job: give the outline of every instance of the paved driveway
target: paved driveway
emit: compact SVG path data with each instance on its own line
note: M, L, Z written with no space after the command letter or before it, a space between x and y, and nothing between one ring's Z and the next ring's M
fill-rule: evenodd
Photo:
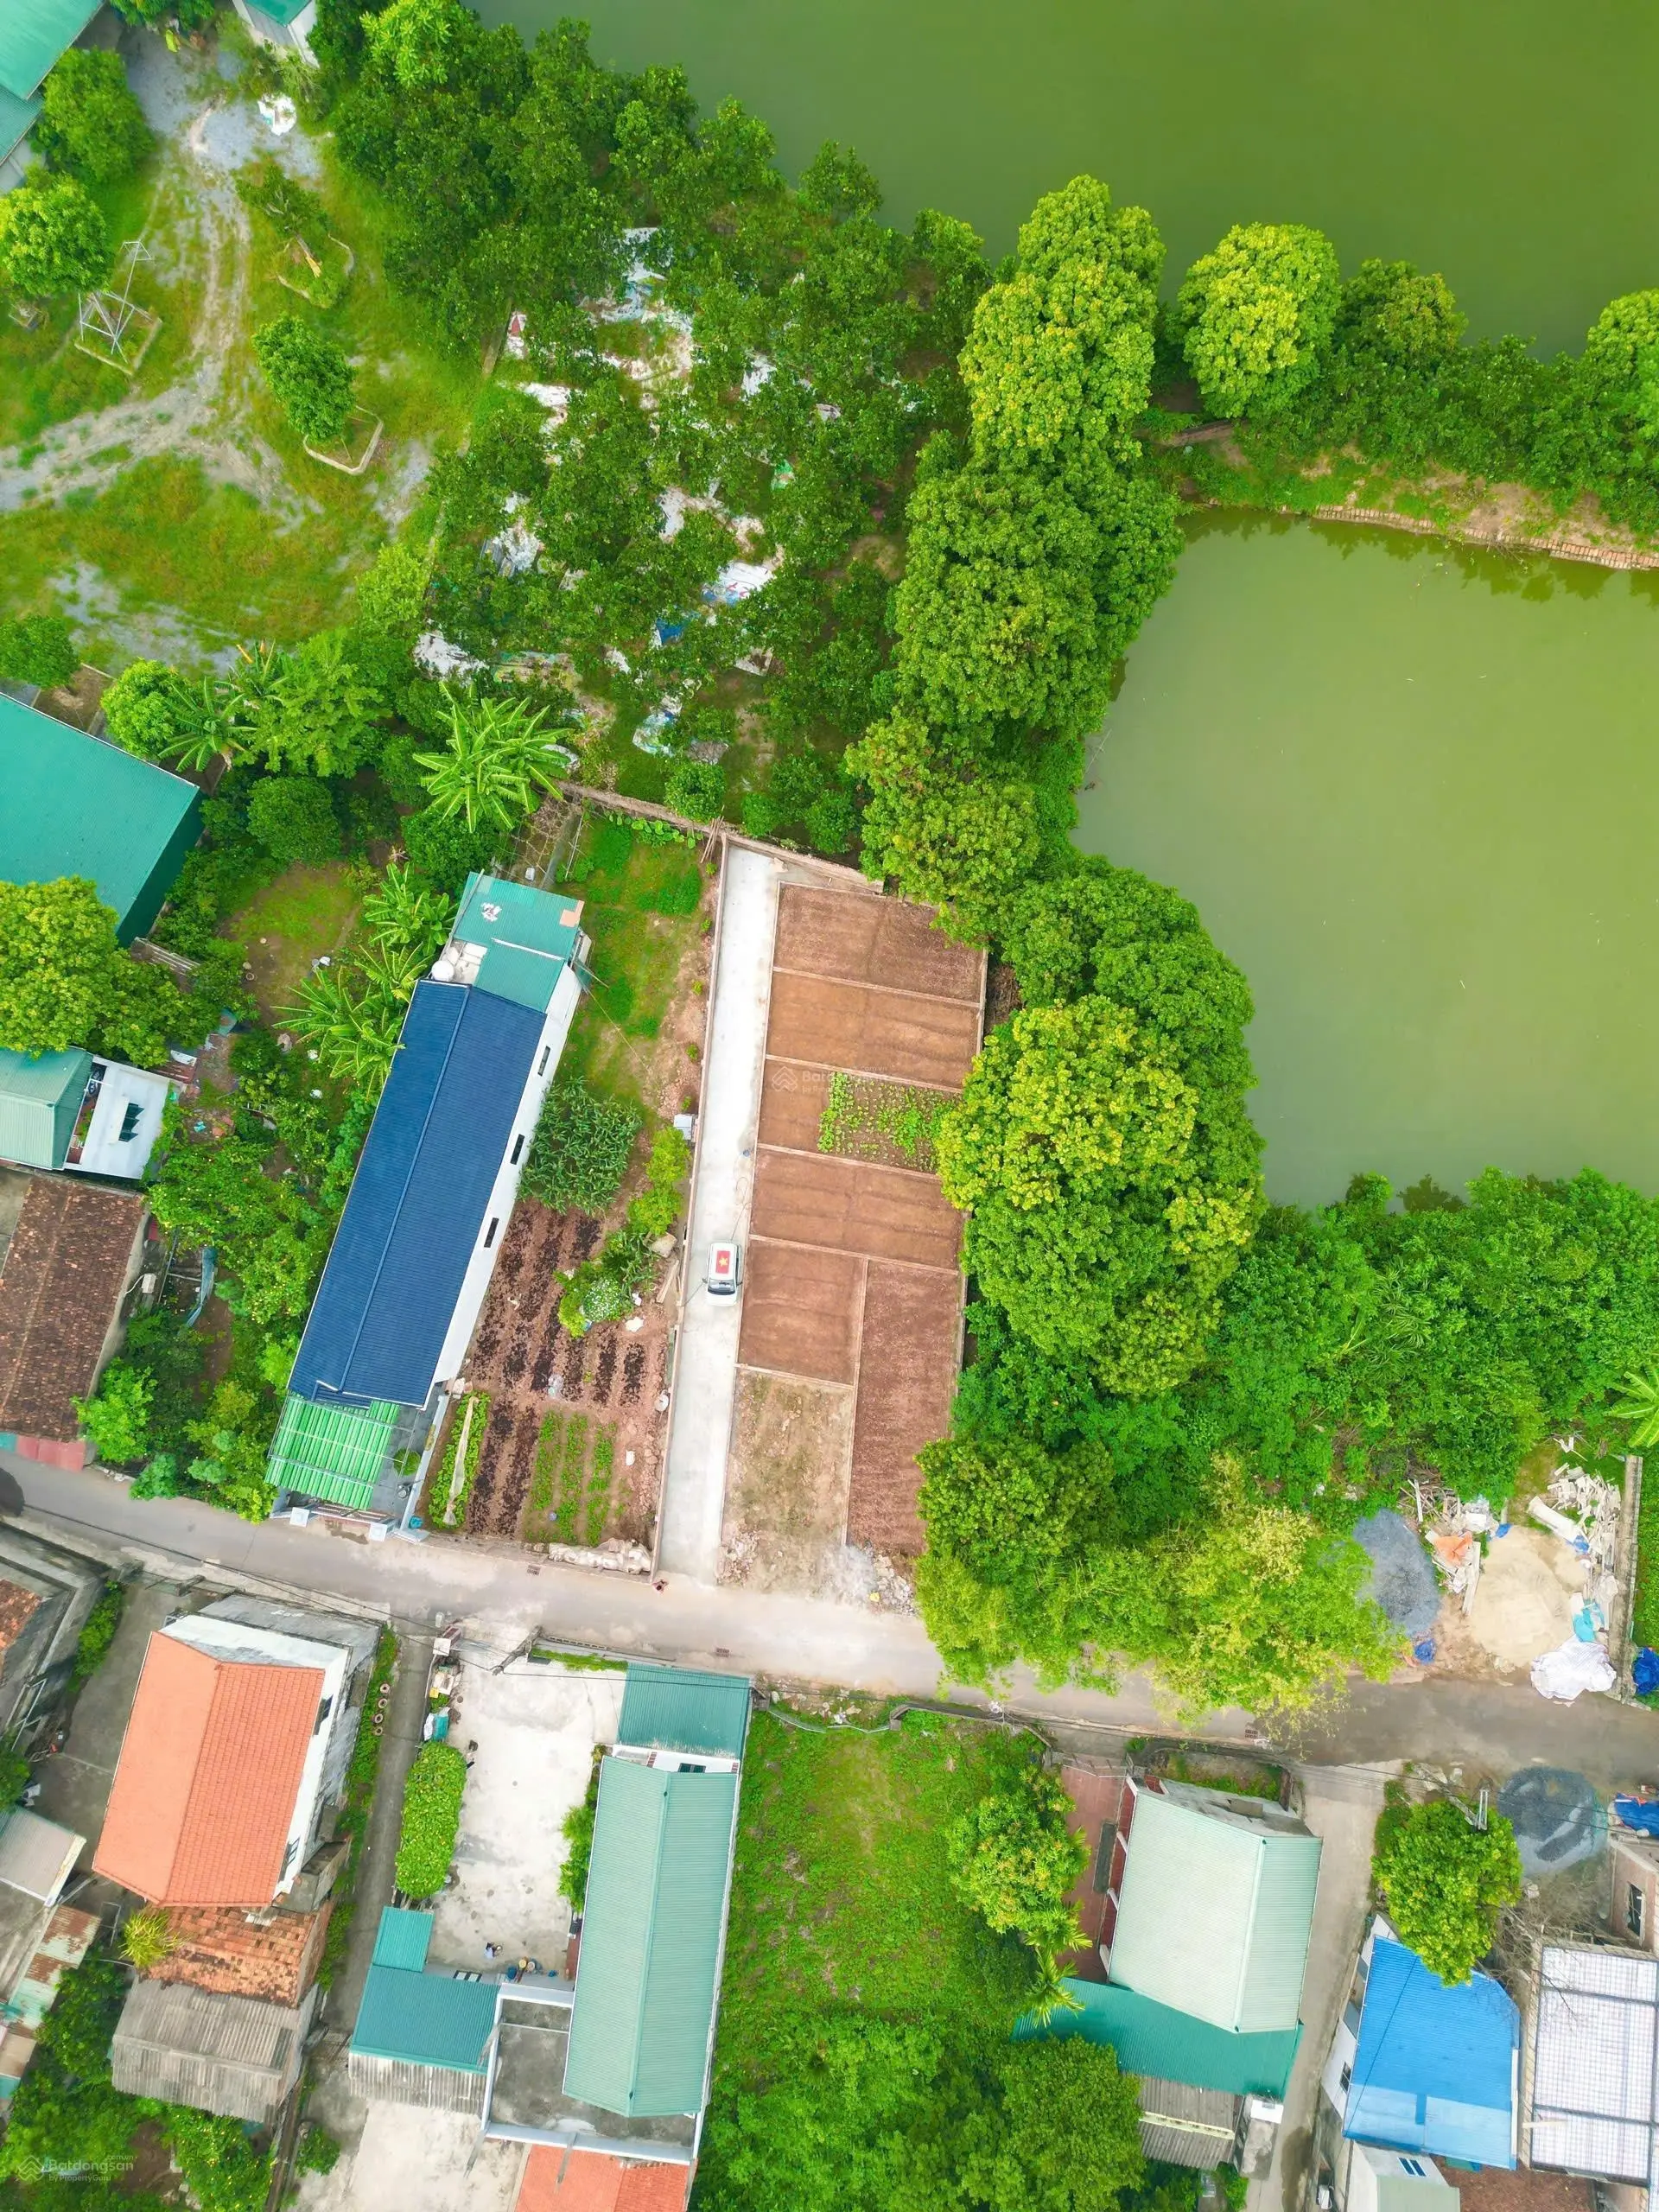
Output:
M661 1513L659 1561L663 1572L714 1584L719 1560L734 1395L742 1298L710 1298L705 1287L711 1249L719 1241L747 1242L765 1065L766 1039L781 867L763 855L728 847L708 1052L702 1093L698 1154L690 1229L683 1318L677 1350Z

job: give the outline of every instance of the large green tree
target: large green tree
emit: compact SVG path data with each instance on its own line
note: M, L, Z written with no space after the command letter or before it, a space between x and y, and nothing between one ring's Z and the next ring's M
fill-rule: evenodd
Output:
M70 175L48 178L43 170L0 198L0 276L24 296L45 297L89 289L101 283L109 271L112 250L107 223L101 208L81 183Z
M125 68L118 53L72 46L54 65L41 89L42 112L35 136L52 163L92 184L111 184L130 175L149 150L154 141L138 102L128 86Z
M296 314L285 314L254 332L254 350L267 384L298 435L308 444L322 447L341 440L355 405L355 376L340 346L315 325Z
M99 899L96 885L83 878L64 878L44 883L0 883L0 1046L31 1053L83 1046L143 1065L161 1058L185 1004L164 968L134 959L116 940L114 912Z
M1138 2188L1147 2171L1140 2139L1138 2089L1135 2077L1120 2070L1115 2051L1074 2037L1015 2042L999 2056L994 2071L1001 2098L968 2115L962 2138L963 2207L987 2212L1114 2212L1123 2195Z
M1318 372L1338 316L1341 274L1334 249L1321 232L1300 225L1235 225L1211 253L1201 257L1189 269L1176 296L1175 321L1187 361L1209 407L1222 414L1271 413L1286 406Z
M1523 1871L1510 1821L1490 1813L1484 1826L1476 1826L1459 1805L1444 1799L1415 1805L1391 1804L1378 1825L1372 1875L1391 1923L1402 1942L1447 1984L1464 1983L1492 1947L1500 1910L1520 1901Z

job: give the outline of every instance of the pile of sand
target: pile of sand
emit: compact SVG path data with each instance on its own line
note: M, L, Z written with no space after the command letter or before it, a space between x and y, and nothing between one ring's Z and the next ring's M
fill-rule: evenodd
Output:
M1493 1658L1508 1666L1524 1667L1545 1652L1557 1648L1573 1636L1573 1611L1586 1586L1581 1564L1560 1540L1545 1531L1516 1523L1506 1536L1491 1538L1467 1623L1475 1639Z

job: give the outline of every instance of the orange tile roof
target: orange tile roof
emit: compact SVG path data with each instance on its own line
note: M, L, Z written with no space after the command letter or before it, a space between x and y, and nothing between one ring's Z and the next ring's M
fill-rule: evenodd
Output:
M683 2212L691 2175L690 2167L666 2163L626 2164L611 2155L539 2144L531 2148L515 2212Z
M221 1658L160 1631L151 1636L113 1782L94 1870L155 1903L262 1906L274 1898L325 1677L319 1669Z
M0 1657L9 1651L40 1603L38 1594L27 1590L8 1580L0 1579Z

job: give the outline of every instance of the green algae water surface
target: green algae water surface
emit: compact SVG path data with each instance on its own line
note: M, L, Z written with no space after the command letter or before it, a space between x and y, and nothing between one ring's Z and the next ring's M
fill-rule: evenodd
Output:
M1001 254L1038 194L1087 169L1153 211L1166 238L1174 276L1234 221L1306 221L1330 232L1350 271L1363 255L1410 258L1444 271L1481 335L1515 329L1550 346L1574 346L1609 297L1659 282L1659 162L1653 158L1653 117L1659 105L1659 8L1644 0L601 0L569 10L557 0L480 0L486 22L512 21L531 36L567 11L588 16L597 57L627 67L680 60L706 108L734 93L774 127L785 164L798 170L826 137L855 145L884 182L894 220L931 205L971 220Z
M1379 1170L1399 1187L1427 1173L1454 1188L1487 1164L1554 1177L1591 1165L1653 1192L1659 1178L1659 578L1460 550L1379 531L1287 522L1217 521L1193 528L1174 584L1129 652L1122 692L1090 750L1077 842L1183 889L1250 981L1257 1013L1248 1038L1260 1081L1249 1107L1264 1137L1270 1195L1311 1203L1336 1198L1356 1170Z

